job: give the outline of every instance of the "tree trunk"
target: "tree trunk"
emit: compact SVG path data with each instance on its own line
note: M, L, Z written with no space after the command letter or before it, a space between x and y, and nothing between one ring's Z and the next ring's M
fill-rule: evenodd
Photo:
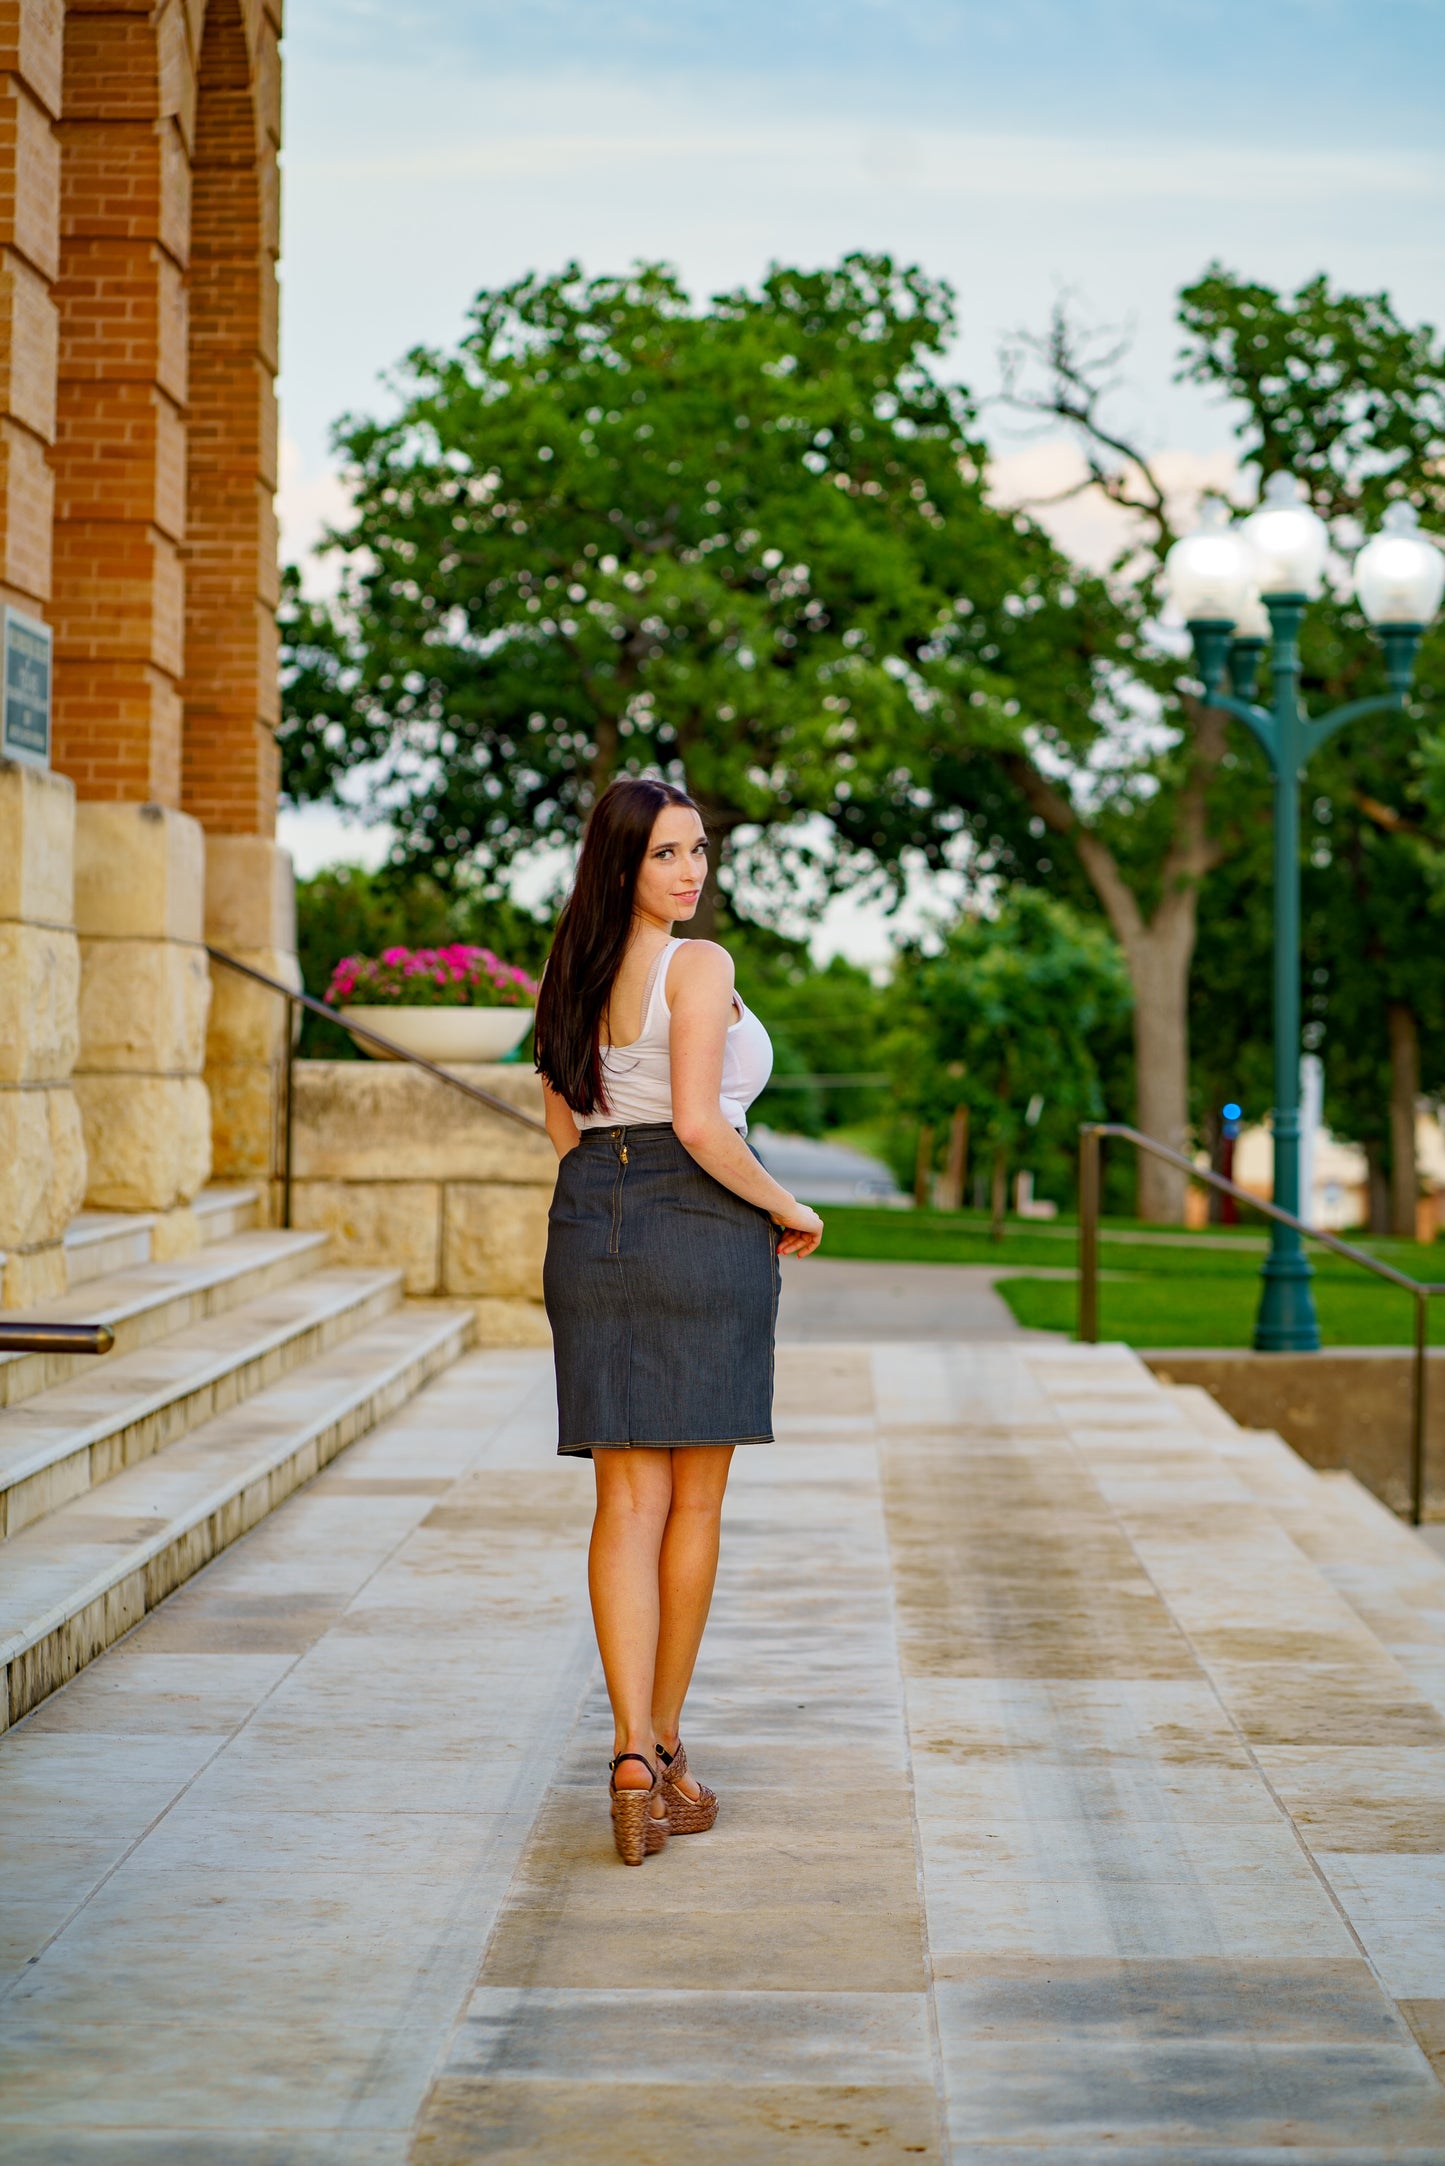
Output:
M1173 837L1161 871L1161 895L1152 919L1146 919L1140 902L1106 843L1081 823L1073 804L1024 757L1005 762L1028 803L1053 831L1073 836L1082 866L1123 949L1135 996L1136 1124L1143 1131L1182 1153L1187 1143L1188 1040L1188 981L1196 939L1198 884L1218 861L1218 851L1207 830L1206 788L1225 751L1226 717L1218 709L1200 709L1188 702L1193 724L1192 770L1178 802ZM1137 1210L1145 1221L1183 1224L1188 1175L1140 1152L1138 1162Z
M694 917L686 924L675 926L676 936L716 940L720 900L719 875L727 854L733 830L740 823L738 815L711 802L692 789L691 793L701 813L709 845L708 873Z
M596 725L594 753L589 765L590 806L595 804L612 780L617 769L620 740L620 735L616 717L609 714L599 718Z
M1175 909L1161 908L1150 926L1136 928L1124 948L1135 995L1133 1030L1136 1064L1137 1126L1175 1151L1185 1152L1188 1140L1188 980L1195 940L1196 911L1193 893L1176 899ZM1142 1151L1138 1154L1137 1215L1146 1222L1183 1224L1187 1175Z
M673 931L676 937L716 940L718 893L714 871L710 866L707 880L700 895L697 908L690 920L674 924Z
M945 1169L940 1196L941 1208L955 1212L962 1208L966 1175L969 1127L969 1107L961 1104L951 1115Z
M1366 1142L1368 1231L1373 1234L1386 1235L1390 1232L1390 1186L1385 1167L1383 1146L1378 1140Z
M1007 1192L1007 1158L1004 1146L1000 1143L995 1150L992 1168L991 1193L991 1239L996 1242L1003 1242Z
M930 1199L934 1130L931 1124L924 1123L920 1128L917 1143L914 1178L914 1201L917 1208L922 1209L928 1206Z
M1413 1012L1404 1002L1390 1002L1387 1009L1391 1067L1390 1110L1391 1163L1390 1168L1390 1229L1397 1237L1415 1239L1418 1184L1415 1129L1420 1083L1420 1054L1418 1024Z

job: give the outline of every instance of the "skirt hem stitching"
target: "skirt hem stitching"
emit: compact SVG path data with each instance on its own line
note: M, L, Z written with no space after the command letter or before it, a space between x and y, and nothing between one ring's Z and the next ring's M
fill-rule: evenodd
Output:
M598 1440L575 1446L557 1446L558 1456L579 1456L597 1450L656 1449L694 1448L704 1446L735 1446L776 1442L771 1432L731 1437L656 1439Z

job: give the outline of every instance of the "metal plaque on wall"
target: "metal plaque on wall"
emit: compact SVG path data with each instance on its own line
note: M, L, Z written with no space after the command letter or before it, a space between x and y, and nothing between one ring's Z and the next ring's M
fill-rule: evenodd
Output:
M0 750L5 756L26 760L42 766L49 766L51 735L52 638L50 627L7 606L3 613L3 722L0 726Z

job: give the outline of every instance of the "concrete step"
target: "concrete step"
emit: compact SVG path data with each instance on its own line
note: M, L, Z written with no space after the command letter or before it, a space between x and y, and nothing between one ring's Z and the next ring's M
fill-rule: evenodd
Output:
M199 1424L258 1393L313 1358L378 1322L401 1303L402 1275L398 1270L331 1269L317 1272L130 1353L98 1359L70 1381L0 1412L0 1538L11 1537L71 1500L169 1446Z
M1318 1496L1319 1473L1275 1432L1242 1428L1201 1386L1161 1386L1167 1400L1209 1444L1261 1501L1285 1504L1295 1501L1307 1509Z
M151 1261L154 1215L96 1210L79 1213L63 1235L68 1285L72 1288Z
M0 1587L0 1726L18 1720L351 1443L402 1404L463 1351L475 1329L471 1306L414 1304L394 1312L379 1325L193 1431L187 1438L27 1527L5 1545Z
M239 1233L176 1260L135 1264L76 1286L44 1307L45 1321L104 1322L114 1331L117 1354L125 1354L296 1280L323 1261L329 1237L323 1233L270 1230ZM94 1367L95 1356L13 1353L0 1356L0 1407L12 1406ZM6 1320L20 1321L30 1312L10 1311Z
M1074 1445L1242 1736L1285 1788L1288 1770L1270 1756L1311 1745L1445 1749L1445 1639L1441 1638L1440 1578L1431 1552L1353 1482L1314 1470L1271 1432L1250 1431L1151 1378L1143 1364L1104 1348L1085 1365L1069 1350L1051 1358L1050 1392Z
M1199 1386L1167 1387L1169 1397L1279 1525L1409 1677L1416 1690L1445 1714L1445 1559L1346 1470L1316 1470L1274 1432L1244 1429Z
M193 1201L191 1208L200 1226L203 1244L211 1245L230 1238L239 1233L256 1229L258 1222L260 1191L253 1187L216 1184L203 1189Z
M1314 1494L1271 1503L1272 1515L1406 1673L1417 1691L1445 1715L1445 1560L1347 1470L1313 1470Z
M156 1214L96 1210L82 1212L73 1220L64 1237L69 1286L73 1287L152 1260ZM255 1187L215 1185L200 1192L191 1207L200 1228L202 1243L208 1246L255 1227L260 1193Z

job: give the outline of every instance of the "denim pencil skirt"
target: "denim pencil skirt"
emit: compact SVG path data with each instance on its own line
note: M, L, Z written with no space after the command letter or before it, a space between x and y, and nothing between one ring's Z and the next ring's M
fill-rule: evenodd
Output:
M698 1166L667 1123L584 1130L580 1143L561 1159L550 1214L543 1289L554 1342L561 1455L590 1456L593 1449L772 1442L774 1337L780 1280L776 1229L766 1212L738 1197Z

